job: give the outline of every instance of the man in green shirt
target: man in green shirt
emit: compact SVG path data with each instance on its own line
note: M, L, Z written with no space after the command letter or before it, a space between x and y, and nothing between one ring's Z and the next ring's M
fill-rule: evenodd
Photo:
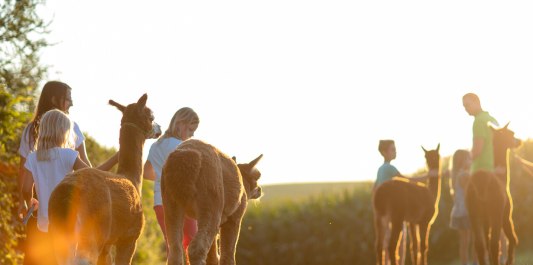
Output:
M490 171L494 171L493 137L492 131L487 124L491 123L498 126L496 119L490 116L488 112L482 109L479 97L473 93L468 93L463 96L463 105L466 111L469 115L474 116L473 131L473 143L471 151L472 162L471 171L472 173L478 170L483 169Z

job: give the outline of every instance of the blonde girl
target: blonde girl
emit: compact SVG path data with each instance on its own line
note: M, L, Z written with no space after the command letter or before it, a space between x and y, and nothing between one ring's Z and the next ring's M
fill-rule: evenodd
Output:
M194 136L200 122L197 113L192 109L188 107L183 107L174 114L166 131L156 142L151 145L147 159L144 166L144 178L150 180L154 180L154 209L158 222L166 240L166 235L164 219L164 214L161 195L161 174L163 166L170 153L175 150L178 145ZM186 217L184 228L184 235L183 244L185 250L190 242L197 231L197 225L195 220L190 218ZM168 243L167 245L167 253L168 251Z
M55 258L53 254L52 243L48 234L48 201L52 192L57 185L64 179L65 175L76 169L84 168L88 166L84 161L80 159L78 151L74 150L73 129L73 123L66 114L59 110L55 109L47 112L41 117L40 126L35 144L35 151L28 154L24 165L25 169L24 179L22 187L23 197L27 204L39 209L37 216L37 230L34 239L28 247L26 254L38 259L40 264L55 264ZM36 194L36 198L34 197L33 188L35 188Z
M33 238L25 253L30 258L27 260L38 260L38 264L56 264L51 241L48 234L48 203L52 192L57 185L63 180L66 175L74 170L89 167L80 157L78 151L74 149L75 145L73 127L73 123L65 113L57 109L53 109L46 112L40 119L40 125L34 148L35 151L28 154L24 166L24 178L22 186L22 192L26 205L32 205L37 211L37 231L34 232ZM117 154L98 167L98 169L105 170L109 170L116 162ZM37 194L32 194L34 189ZM22 210L25 215L25 208Z
M472 162L470 152L467 150L458 149L454 154L452 158L452 163L450 163L451 168L450 187L450 192L454 201L453 207L451 212L450 225L452 229L458 230L459 234L459 251L460 261L462 265L469 264L470 259L475 259L473 253L473 248L470 247L471 243L471 237L470 224L465 202L465 190L470 174L470 169Z

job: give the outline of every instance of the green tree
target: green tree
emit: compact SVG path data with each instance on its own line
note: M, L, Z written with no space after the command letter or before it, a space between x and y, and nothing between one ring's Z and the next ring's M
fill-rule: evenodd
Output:
M16 155L16 149L23 126L27 123L34 108L33 100L39 83L46 75L48 67L40 62L39 52L50 44L45 38L48 32L47 28L49 23L38 16L37 9L43 2L38 0L5 0L0 3L0 82L2 86L0 92L0 124L2 124L0 134L0 151L2 161L11 161Z

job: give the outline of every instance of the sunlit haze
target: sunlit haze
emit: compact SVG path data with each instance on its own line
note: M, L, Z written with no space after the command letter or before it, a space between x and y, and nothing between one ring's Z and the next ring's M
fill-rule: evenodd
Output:
M71 86L74 105L69 112L82 129L103 145L118 147L120 112L106 103L111 99L124 104L133 103L145 92L158 123L165 129L175 111L184 106L195 108L201 119L195 138L207 141L244 163L263 153L265 158L257 165L262 172L262 184L294 182L351 181L373 180L383 160L377 149L379 139L394 139L398 150L397 159L392 162L403 173L407 175L425 166L422 145L431 150L441 143L441 155L449 156L458 148L470 148L473 118L465 112L461 100L463 93L474 92L480 96L483 107L503 125L511 120L509 127L524 139L533 136L533 108L531 104L533 87L533 36L531 32L533 4L528 2L456 1L93 1L48 0L42 13L53 20L49 40L58 44L42 52L44 62L52 66L49 78L63 81ZM146 157L151 141L147 141L144 149Z

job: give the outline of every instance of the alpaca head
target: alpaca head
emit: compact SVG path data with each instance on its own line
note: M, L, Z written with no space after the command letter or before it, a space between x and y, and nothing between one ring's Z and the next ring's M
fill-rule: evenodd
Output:
M426 161L427 163L428 169L439 169L440 163L440 156L439 152L440 146L440 142L435 150L426 150L423 146L422 149L424 150L425 154Z
M262 157L263 155L261 154L251 162L243 164L237 164L238 167L243 179L243 184L249 199L256 199L260 198L263 194L262 192L262 188L258 185L258 181L261 176L261 174L258 169L255 168L256 165ZM236 161L236 157L232 157L233 160Z
M121 121L121 125L131 126L136 128L145 135L146 139L159 137L161 134L161 129L159 125L154 122L154 117L152 112L146 105L147 98L147 94L145 94L139 98L138 102L134 103L124 106L112 100L109 100L109 104L114 106L122 112L123 116Z
M515 148L520 146L522 142L522 141L514 136L514 132L508 128L509 123L508 123L502 128L498 129L493 127L489 125L493 133L493 140L494 150L506 150L509 148Z

